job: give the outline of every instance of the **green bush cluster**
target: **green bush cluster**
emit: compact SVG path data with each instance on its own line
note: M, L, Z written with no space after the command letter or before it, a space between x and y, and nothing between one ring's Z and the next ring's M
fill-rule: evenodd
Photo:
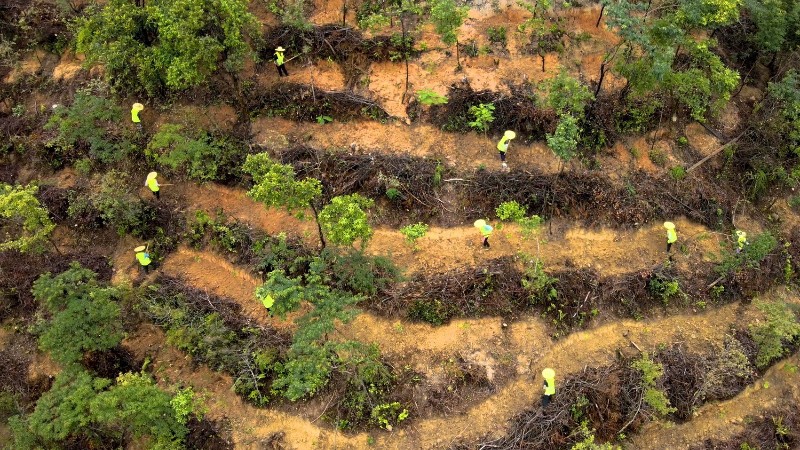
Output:
M62 364L73 364L78 362L86 352L107 350L118 345L123 338L122 325L120 319L120 309L117 302L122 293L115 288L102 286L96 279L96 274L77 263L72 263L69 270L55 276L48 273L42 275L34 282L32 291L35 299L40 303L45 314L46 319L36 325L40 348L48 352L57 361Z
M228 138L220 137L214 137L205 132L194 132L186 131L183 126L174 124L166 124L161 126L158 132L152 137L145 150L145 154L153 161L180 172L187 174L189 178L205 181L238 178L241 174L240 169L243 159L243 151L238 145Z
M119 235L129 233L141 237L153 233L151 228L155 213L154 209L148 205L135 193L134 186L139 186L139 182L133 180L128 173L116 170L111 170L104 173L93 188L87 192L74 190L70 192L68 211L68 215L71 219L84 222L86 217L98 217L102 223L116 230Z
M111 0L103 5L94 5L76 24L76 49L87 56L87 64L104 64L106 77L114 86L124 92L144 92L151 96L162 94L167 90L183 89L203 83L221 64L228 71L240 71L251 52L245 36L255 37L257 33L257 21L247 8L247 3L242 0L156 0L147 2L143 8L128 0Z
M33 412L25 417L13 417L9 422L13 436L13 448L19 450L33 450L43 448L60 448L60 443L68 438L82 437L90 447L137 442L147 439L151 449L174 449L183 447L183 441L188 432L186 425L186 415L193 412L183 409L179 414L172 405L173 396L157 387L148 374L122 373L114 382L103 378L94 378L83 369L72 367L64 370L56 376L53 387L39 399Z
M457 313L452 307L438 299L432 300L415 300L410 306L407 314L410 320L421 320L436 325L442 325Z
M400 233L404 236L407 243L416 249L416 244L417 240L423 237L427 233L429 229L428 225L421 222L407 225L400 229Z
M783 302L758 302L757 306L766 316L763 323L754 323L750 325L750 331L758 347L758 352L756 358L756 366L762 370L775 360L785 355L787 351L787 345L796 342L800 337L800 324L797 319L796 309Z
M745 267L753 269L758 269L762 261L778 248L778 240L771 232L766 231L755 236L749 241L749 245L745 246L742 252L737 253L732 249L723 249L721 253L721 261L715 266L715 270L720 274L730 274Z
M641 382L644 390L643 395L643 401L658 414L664 416L677 411L677 409L670 406L670 402L663 390L659 389L657 382L663 375L663 366L659 363L654 362L645 351L641 357L633 362L631 367L639 371L641 375Z
M527 216L527 208L514 201L509 201L501 203L496 209L495 212L498 218L502 221L513 221L521 227L523 238L530 238L534 231L540 226L543 221L540 216L536 215Z
M191 355L197 361L206 364L213 369L227 372L235 378L234 387L235 392L256 405L265 405L271 400L269 381L274 377L274 366L280 356L280 349L264 345L263 331L256 328L247 328L235 329L228 325L217 312L206 312L195 308L187 297L189 293L157 285L149 285L142 291L140 306L144 314L155 323L165 329L168 342Z
M51 232L55 229L55 225L50 218L47 210L43 207L35 196L39 188L35 186L13 186L0 182L0 217L2 221L0 225L0 233L4 238L0 243L0 251L15 249L21 252L44 252L44 242L48 240Z
M87 157L102 163L110 163L122 160L133 151L133 143L125 137L119 125L123 115L122 109L111 99L78 91L71 106L59 106L55 108L52 115L44 127L47 130L53 130L55 134L45 145L51 150L48 160L57 167L69 162Z

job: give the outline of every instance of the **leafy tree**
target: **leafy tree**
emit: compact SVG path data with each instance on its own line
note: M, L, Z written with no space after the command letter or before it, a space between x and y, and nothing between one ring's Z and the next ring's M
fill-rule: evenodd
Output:
M460 65L458 42L458 30L462 25L468 14L468 7L463 6L459 7L454 0L432 0L430 13L432 22L434 23L436 30L445 45L451 45L455 44L457 61L457 70L461 70L462 66Z
M56 108L44 128L50 130L55 130L56 134L54 138L48 141L47 146L56 152L56 160L69 160L85 157L95 158L104 163L120 160L131 148L131 144L123 140L119 142L116 138L116 127L123 114L121 108L110 99L94 95L87 91L77 93L71 106L60 106Z
M417 91L418 101L424 105L440 105L448 103L448 97L439 94L432 90L428 89L424 89Z
M409 58L412 54L413 40L408 34L414 30L409 28L410 24L415 23L410 19L422 13L422 9L417 0L388 0L379 3L380 8L372 10L367 14L360 14L359 22L359 26L373 29L390 24L395 20L399 22L401 30L399 39L402 49L399 56L403 59L405 67L405 90L403 96L403 101L405 102L409 89ZM392 38L393 44L397 44L394 35Z
M280 18L281 23L303 30L309 30L313 29L313 25L308 19L306 15L307 0L278 0L269 3L270 10Z
M49 352L54 359L63 364L78 362L86 351L99 351L113 348L121 342L123 335L119 307L113 300L120 294L115 288L103 287L98 284L95 273L74 262L67 271L54 277L49 273L40 276L34 283L32 291L36 300L40 302L51 318L43 327L39 337L39 344L42 349Z
M548 94L546 102L548 106L554 109L558 115L570 114L577 118L583 118L587 102L593 100L593 96L587 86L583 85L580 81L570 76L567 72L562 70L558 75L546 83Z
M42 252L44 241L49 240L49 236L55 227L46 209L42 207L35 195L38 190L36 186L16 186L0 183L0 232L4 235L0 245L0 251L15 250L22 252ZM54 249L58 250L53 243Z
M231 166L239 166L237 155L242 151L232 142L223 138L215 138L205 132L194 132L186 131L181 125L171 124L163 124L147 145L145 153L159 163L169 167L174 170L180 169L186 172L190 178L201 180L216 180L225 178L229 173Z
M173 449L182 448L181 444L188 431L185 426L185 421L177 416L172 404L172 396L158 388L148 374L126 373L118 376L115 384L111 388L100 393L92 399L90 407L93 421L101 425L113 436L136 440L149 436L151 440L150 446L154 449Z
M775 54L780 51L790 51L800 45L800 2L789 0L745 0L744 5L757 28L756 34L750 36L755 43L758 50Z
M101 63L105 66L107 79L123 90L139 92L144 91L151 95L161 93L165 87L169 89L184 89L201 83L217 69L220 60L227 71L239 71L250 53L245 35L255 36L256 20L248 11L245 0L153 0L140 8L128 0L111 0L102 6L95 6L77 23L76 49L87 56L87 64Z
M24 449L55 448L57 443L69 437L88 432L93 419L89 405L99 392L110 384L110 380L99 378L93 379L89 373L76 366L68 367L57 375L51 389L39 399L33 412L26 418L16 418L12 423L15 440L15 449ZM103 439L93 432L93 440Z
M76 192L72 193L68 210L69 217L73 219L98 213L102 223L115 229L120 236L129 233L141 237L148 233L148 225L152 212L137 194L133 192L133 187L139 188L138 181L132 181L129 173L116 170L111 170L104 173L97 184L89 193L82 195Z
M318 226L319 237L324 248L325 240L314 201L321 196L322 190L321 182L314 178L306 178L298 181L292 166L278 163L272 160L266 152L253 155L248 155L242 170L250 174L255 184L248 192L248 196L264 204L268 207L281 207L301 218L303 217L302 209L311 208Z
M680 24L689 29L696 28L717 28L731 23L735 21L739 18L739 9L742 4L742 0L682 0L675 14L675 18Z
M477 131L485 133L489 128L489 124L493 122L495 118L493 114L495 107L492 103L485 104L482 103L475 106L470 106L469 113L473 116L474 120L467 123L469 126Z
M357 194L333 197L330 203L323 208L319 215L319 221L328 239L335 244L348 246L360 239L362 248L365 247L374 232L368 223L367 216L364 210L373 206L374 201Z
M416 241L424 236L429 230L429 226L425 223L419 222L420 223L406 225L400 229L400 233L405 237L407 243L411 245L415 250L417 249L416 245Z
M580 132L577 119L570 114L566 114L561 117L554 134L546 134L547 144L560 159L563 167L563 163L568 162L575 156Z
M69 437L83 437L93 448L114 443L115 448L125 442L141 441L142 437L149 437L149 448L168 450L183 448L183 441L188 431L172 404L174 397L156 387L149 375L128 373L119 375L114 385L109 379L95 378L81 368L71 366L62 371L56 378L52 388L38 400L34 411L28 417L16 417L11 421L14 438L14 449L33 450L43 448L60 448L60 443Z

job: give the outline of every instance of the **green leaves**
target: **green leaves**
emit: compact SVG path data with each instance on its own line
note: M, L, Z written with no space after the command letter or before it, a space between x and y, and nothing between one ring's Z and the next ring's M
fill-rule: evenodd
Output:
M298 217L303 217L303 210L309 207L312 201L319 197L323 191L319 180L312 178L306 178L302 180L297 180L293 168L289 165L282 164L272 161L266 152L248 156L242 170L252 175L255 185L248 191L248 195L255 200L263 203L269 207L282 207L291 213L296 212Z
M35 195L38 190L37 186L16 186L0 183L0 240L0 251L15 250L22 252L43 252L43 244L56 226L50 219L47 210L42 207Z
M579 118L583 117L587 102L592 100L593 96L587 86L583 85L580 81L572 77L565 71L560 71L558 75L546 83L548 92L547 104L556 111L558 115L569 114Z
M494 121L495 118L493 114L495 107L492 103L484 104L483 103L478 105L470 107L469 112L473 117L473 121L468 122L469 126L479 132L487 132L490 123Z
M436 31L441 37L442 41L447 45L452 45L457 42L458 28L462 25L464 20L467 16L469 8L465 6L459 7L454 0L432 0L430 13L432 22L434 23Z
M570 114L566 114L561 117L554 134L546 134L547 144L560 159L565 162L569 162L575 155L577 147L580 131L577 119Z
M119 294L115 288L106 288L98 285L93 272L83 268L77 263L72 263L69 270L54 277L49 273L41 276L33 284L33 295L44 307L51 319L43 325L39 338L39 344L41 349L49 352L54 359L63 364L71 364L79 361L87 351L100 351L112 348L119 344L123 337L119 306L113 301Z
M357 240L361 239L361 248L365 247L374 232L368 223L365 209L373 206L374 201L357 194L346 195L334 197L329 204L324 207L319 215L319 221L328 239L331 243L350 246Z
M141 9L128 0L110 0L106 5L93 9L77 23L76 45L78 52L87 54L87 63L103 63L108 80L123 89L138 92L145 91L151 96L159 93L164 89L183 89L202 83L217 67L220 60L228 71L239 71L250 51L244 35L256 36L257 24L255 17L248 12L246 2L242 0L154 0Z
M115 128L123 114L121 109L112 100L82 92L78 92L71 107L61 106L56 108L44 128L56 131L57 135L46 144L65 159L70 159L85 156L99 159L103 162L113 162L124 156L125 145L114 141ZM88 148L88 153L82 150Z

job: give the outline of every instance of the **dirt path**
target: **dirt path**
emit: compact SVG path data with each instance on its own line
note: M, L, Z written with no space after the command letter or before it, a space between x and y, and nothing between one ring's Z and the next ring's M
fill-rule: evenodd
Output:
M777 405L785 403L788 396L800 402L800 372L797 368L800 364L800 353L795 353L793 356L771 367L761 379L730 400L708 404L700 408L693 419L689 422L678 425L660 422L650 423L638 434L630 439L631 448L656 450L665 449L682 449L712 437L721 440L731 437L742 431L746 424L745 420L746 416L757 416Z
M396 449L418 448L423 449L445 448L457 439L474 441L489 433L500 435L507 420L533 403L539 394L539 384L532 375L546 366L556 367L560 378L583 370L583 366L597 366L610 363L619 349L632 350L631 340L644 350L655 350L659 344L682 342L692 350L707 351L720 343L732 324L748 322L758 315L753 305L730 305L695 316L676 316L645 322L622 321L574 334L563 340L554 343L546 337L546 325L538 319L532 318L513 324L505 331L497 324L493 327L487 319L455 321L449 326L432 331L428 326L403 324L404 329L393 333L387 329L397 327L368 316L342 331L367 341L377 341L385 352L467 352L477 347L491 354L501 351L516 355L517 375L494 395L469 409L462 414L419 421L392 433L385 433L377 437L377 448ZM164 344L164 334L152 326L145 326L125 341L139 356L148 354L154 357L155 371L165 384L180 382L191 383L198 391L207 391L211 418L216 419L226 416L231 420L236 447L242 449L259 448L258 443L274 432L285 431L287 442L294 448L368 448L366 433L346 436L293 414L267 409L257 409L241 401L230 389L232 381L229 377L212 372L205 367L193 368L189 357ZM782 381L776 377L788 377L789 370L772 369L766 380L776 387L797 380L793 373L792 380ZM751 401L756 404L770 394L765 393ZM369 336L355 330L369 330ZM748 391L759 392L757 387Z
M501 167L496 147L497 142L481 134L473 133L459 134L442 132L436 127L425 124L406 125L397 121L386 124L370 121L346 122L335 122L323 125L312 123L299 123L277 118L259 118L252 121L253 143L269 149L279 147L281 142L298 141L319 149L345 149L363 152L373 151L401 156L409 155L440 160L444 163L452 165L463 171L473 170L482 167L498 171ZM507 154L508 165L512 168L522 166L536 169L545 173L558 173L559 161L549 148L539 141L527 146L519 141L513 141Z

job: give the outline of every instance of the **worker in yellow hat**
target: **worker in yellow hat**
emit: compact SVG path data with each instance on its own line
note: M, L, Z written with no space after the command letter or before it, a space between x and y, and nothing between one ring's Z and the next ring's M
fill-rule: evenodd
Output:
M507 169L506 158L506 153L508 149L510 141L516 137L515 132L510 130L506 130L503 136L497 144L497 148L499 152L500 159L503 167Z
M152 260L149 253L147 251L147 247L143 245L144 246L139 246L134 249L137 261L139 262L140 266L144 271L146 273L148 273L151 267Z
M555 371L551 368L546 368L542 371L542 375L544 379L544 384L543 388L544 392L541 398L541 405L544 409L550 402L556 391L555 386Z
M142 128L141 121L139 117L139 113L145 108L141 103L133 103L131 110L131 120L140 131Z
M479 219L474 222L474 226L480 231L483 238L483 247L488 249L490 246L488 240L491 235L493 231L493 227L491 227L484 219Z
M149 188L157 200L160 200L160 185L157 180L157 172L150 172L147 176L145 183L145 186Z
M271 309L274 305L275 301L273 297L269 294L268 294L262 298L261 299L262 305L266 308L268 313L271 318L272 316L272 311Z
M275 63L280 77L289 75L285 67L285 57L284 55L285 49L280 46L275 49Z
M666 230L667 236L667 245L666 249L667 253L670 253L672 244L677 241L677 236L675 224L671 222L664 222L663 226Z
M747 240L747 233L741 230L736 230L735 235L736 233L737 239L737 245L736 252L737 254L742 252L745 246L750 244Z

